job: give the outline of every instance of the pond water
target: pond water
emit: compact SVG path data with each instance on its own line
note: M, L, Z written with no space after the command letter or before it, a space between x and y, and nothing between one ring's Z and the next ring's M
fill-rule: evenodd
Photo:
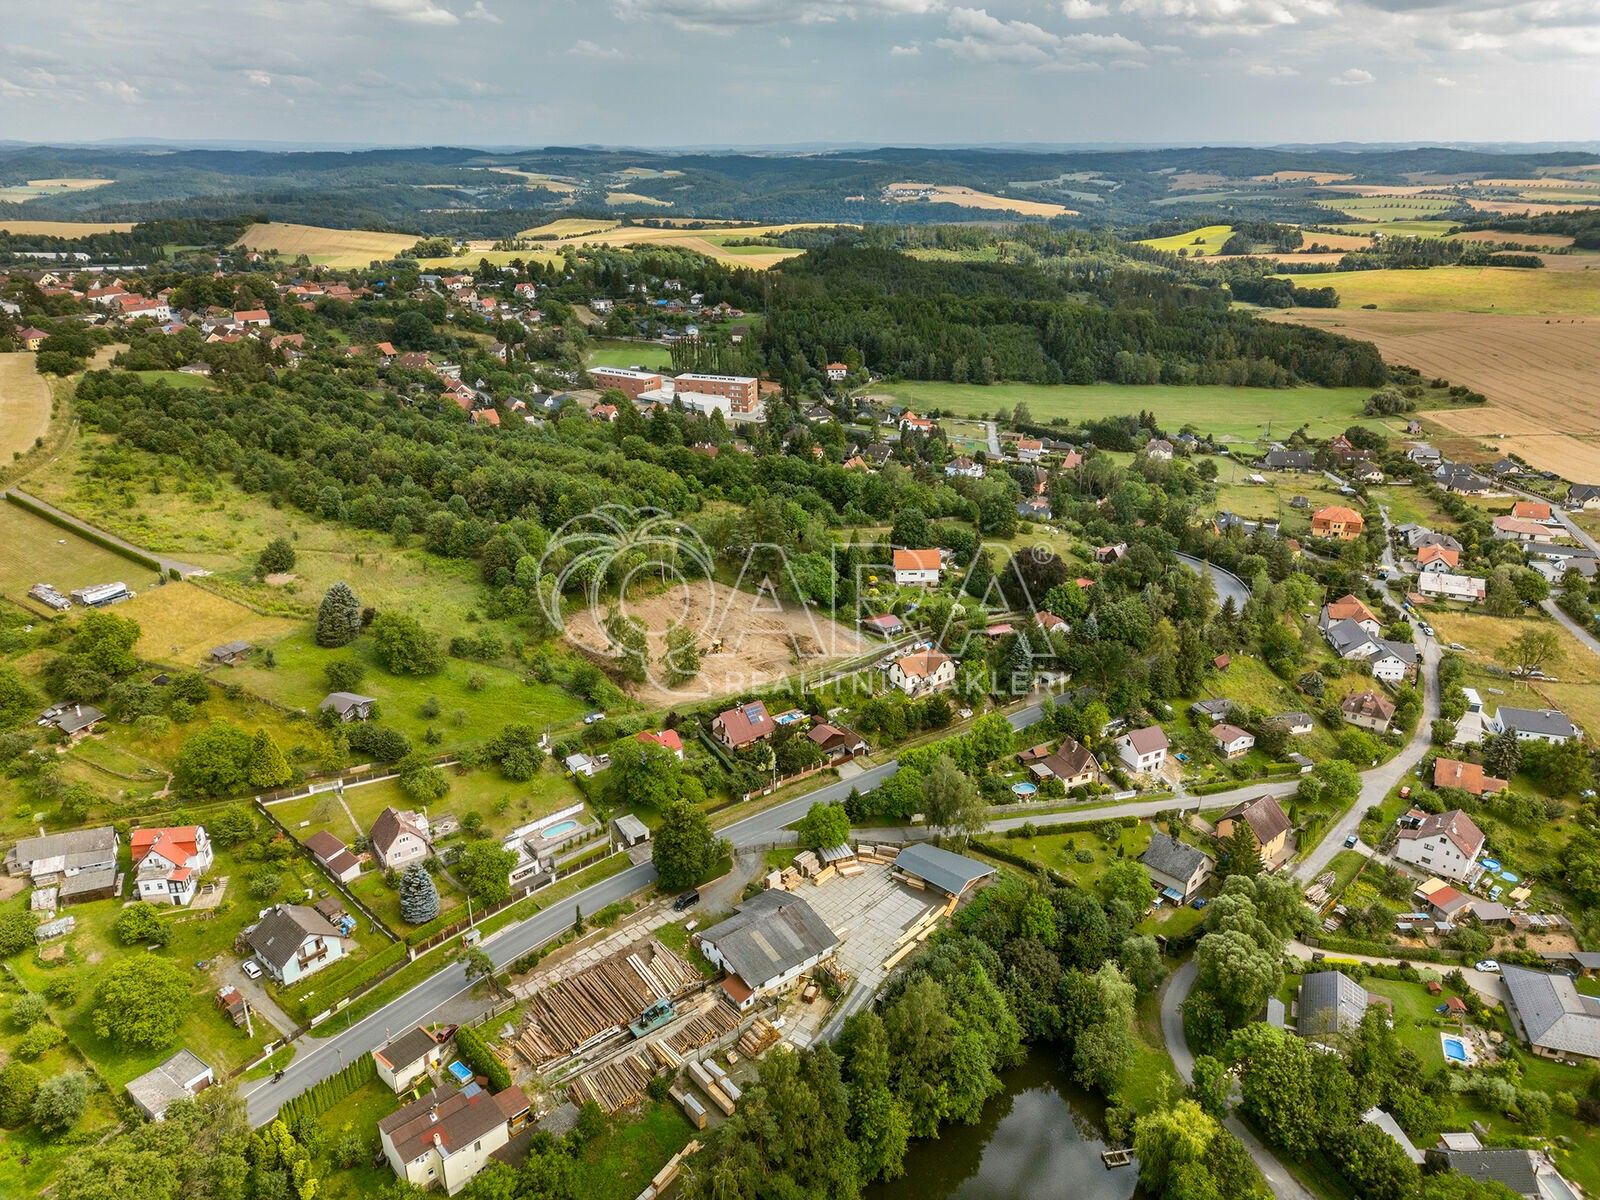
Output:
M1071 1083L1052 1051L1035 1049L1023 1065L1003 1076L1007 1090L987 1104L977 1125L946 1125L938 1139L913 1143L905 1160L906 1173L899 1180L865 1189L866 1200L1129 1200L1137 1194L1137 1165L1106 1169L1100 1157L1105 1145L1100 1123L1103 1106Z

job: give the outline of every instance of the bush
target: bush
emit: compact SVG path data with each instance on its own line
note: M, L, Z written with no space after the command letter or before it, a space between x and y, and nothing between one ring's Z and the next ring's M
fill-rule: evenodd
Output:
M0 1127L15 1128L27 1121L30 1115L33 1102L41 1081L39 1070L22 1062L13 1061L0 1070Z
M65 1041L65 1033L57 1026L47 1023L40 1023L30 1028L16 1043L15 1052L18 1057L30 1061L36 1060L49 1051Z
M64 1008L75 1005L80 994L80 982L75 976L66 974L57 974L46 984L45 993L50 1002Z
M356 659L335 659L326 663L323 669L324 677L331 691L354 691L361 683L365 673L364 665Z
M12 1005L8 1014L8 1022L13 1028L23 1031L29 1030L47 1017L47 1006L43 997L28 993L19 997Z
M487 1080L491 1092L498 1092L510 1086L512 1081L507 1069L475 1029L465 1026L457 1030L455 1041L457 1051L462 1060L476 1074Z
M167 945L171 935L170 927L162 921L154 906L141 900L125 908L114 921L113 930L119 941L126 945Z
M70 1129L81 1117L86 1107L89 1088L88 1076L82 1072L69 1072L43 1081L35 1094L30 1113L34 1124L45 1134L58 1134Z

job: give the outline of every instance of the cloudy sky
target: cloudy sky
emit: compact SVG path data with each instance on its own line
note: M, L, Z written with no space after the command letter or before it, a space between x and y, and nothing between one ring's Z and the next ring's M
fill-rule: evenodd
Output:
M0 0L0 139L203 138L376 143L689 145L825 142L1190 142L1380 140L1556 140L1600 138L1600 4L1593 0L673 0L70 0Z

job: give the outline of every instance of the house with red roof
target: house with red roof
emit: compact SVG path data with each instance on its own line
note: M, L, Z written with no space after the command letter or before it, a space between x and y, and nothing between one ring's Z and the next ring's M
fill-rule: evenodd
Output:
M935 549L895 549L893 553L893 569L896 586L937 586L940 580L942 561L941 551Z
M956 665L951 657L938 651L927 651L902 656L893 663L888 674L889 682L908 696L941 690L954 684L956 676Z
M203 826L188 826L153 828L136 828L129 839L138 897L150 903L187 906L196 894L200 879L213 863L212 847Z
M37 352L50 335L45 331L31 326L18 331L16 336L26 351Z
M660 732L642 731L635 735L636 741L642 744L659 746L671 752L677 759L682 760L684 756L683 743L678 733L674 730L665 730Z
M1460 551L1441 544L1430 544L1419 548L1416 557L1418 572L1437 573L1452 573L1460 564Z
M736 750L743 749L772 736L777 728L763 701L752 702L725 710L712 720L711 735L726 747Z
M1430 873L1470 884L1480 871L1478 860L1485 848L1486 836L1466 813L1458 809L1436 814L1427 814L1413 808L1402 816L1392 857Z

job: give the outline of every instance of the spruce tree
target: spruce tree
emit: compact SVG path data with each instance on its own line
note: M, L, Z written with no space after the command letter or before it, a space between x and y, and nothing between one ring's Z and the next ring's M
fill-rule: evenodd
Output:
M258 788L274 788L288 782L292 777L292 771L282 751L265 730L258 730L254 738L248 768L249 785Z
M359 635L362 627L360 603L348 584L341 581L334 584L326 592L319 608L315 634L317 645L331 648L347 645Z
M399 900L401 916L407 922L414 925L425 924L438 916L440 909L439 895L433 879L421 864L413 864L404 871L399 886Z
M1253 877L1261 873L1263 864L1259 848L1253 833L1242 817L1236 817L1230 835L1220 844L1218 858L1218 873L1224 877L1232 875L1241 875Z
M980 547L969 570L963 591L970 596L981 601L985 599L990 588L993 578L993 571L986 552Z

